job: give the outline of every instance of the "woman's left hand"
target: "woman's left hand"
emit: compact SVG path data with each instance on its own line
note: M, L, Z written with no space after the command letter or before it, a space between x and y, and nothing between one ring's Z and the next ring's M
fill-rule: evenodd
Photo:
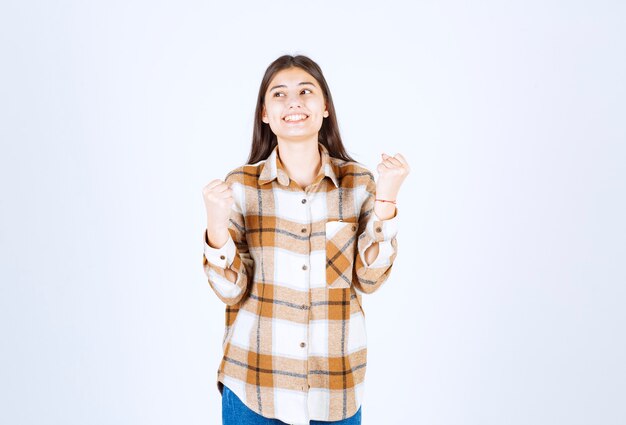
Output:
M379 174L379 178L376 187L376 198L391 200L395 201L402 183L410 171L410 167L404 157L398 153L394 157L382 153L382 162L376 167Z

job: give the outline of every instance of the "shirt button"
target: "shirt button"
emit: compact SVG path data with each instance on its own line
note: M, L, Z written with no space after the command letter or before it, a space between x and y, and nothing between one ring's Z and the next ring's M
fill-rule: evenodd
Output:
M302 204L304 204L308 201L306 199L302 199L301 203L302 201Z
M300 345L301 347L305 347L306 345L306 343L305 342L301 342Z
M302 228L301 231L303 233L304 233L308 230L306 228Z
M381 227L376 227L376 232L381 232L382 231Z
M225 259L225 256L224 255L220 255L220 259L223 260Z
M352 231L355 231L356 230L356 226L353 225L352 227Z
M303 270L307 270L307 265L303 265L302 268Z

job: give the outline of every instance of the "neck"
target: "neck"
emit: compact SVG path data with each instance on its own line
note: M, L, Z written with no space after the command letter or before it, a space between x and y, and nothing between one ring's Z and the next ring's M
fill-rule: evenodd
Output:
M278 154L283 165L289 177L299 183L307 183L312 182L315 177L318 173L321 165L321 155L319 149L317 140L301 141L296 142L292 141L282 141L278 139Z

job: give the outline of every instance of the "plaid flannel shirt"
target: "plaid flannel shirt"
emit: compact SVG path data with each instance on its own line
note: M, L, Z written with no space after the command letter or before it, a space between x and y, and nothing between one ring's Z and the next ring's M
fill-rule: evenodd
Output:
M319 143L322 165L313 183L304 189L289 178L280 159L277 145L266 160L241 166L229 172L225 178L233 190L234 202L229 223L229 238L222 248L214 248L207 244L206 229L203 235L204 246L203 267L211 288L226 305L223 356L217 372L217 385L221 394L224 383L252 410L263 416L295 424L308 424L310 420L335 421L352 416L362 404L367 348L365 321L361 294L375 292L388 279L397 251L397 209L393 218L382 220L373 212L376 184L372 172L358 163L330 157L326 147ZM380 252L371 264L366 263L364 252L373 242L378 242ZM237 272L235 283L226 278L225 268Z

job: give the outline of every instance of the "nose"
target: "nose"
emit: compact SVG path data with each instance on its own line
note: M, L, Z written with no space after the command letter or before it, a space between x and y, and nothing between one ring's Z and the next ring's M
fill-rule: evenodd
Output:
M288 97L287 104L290 109L293 108L300 108L302 103L299 94L293 94L295 95L289 94Z

